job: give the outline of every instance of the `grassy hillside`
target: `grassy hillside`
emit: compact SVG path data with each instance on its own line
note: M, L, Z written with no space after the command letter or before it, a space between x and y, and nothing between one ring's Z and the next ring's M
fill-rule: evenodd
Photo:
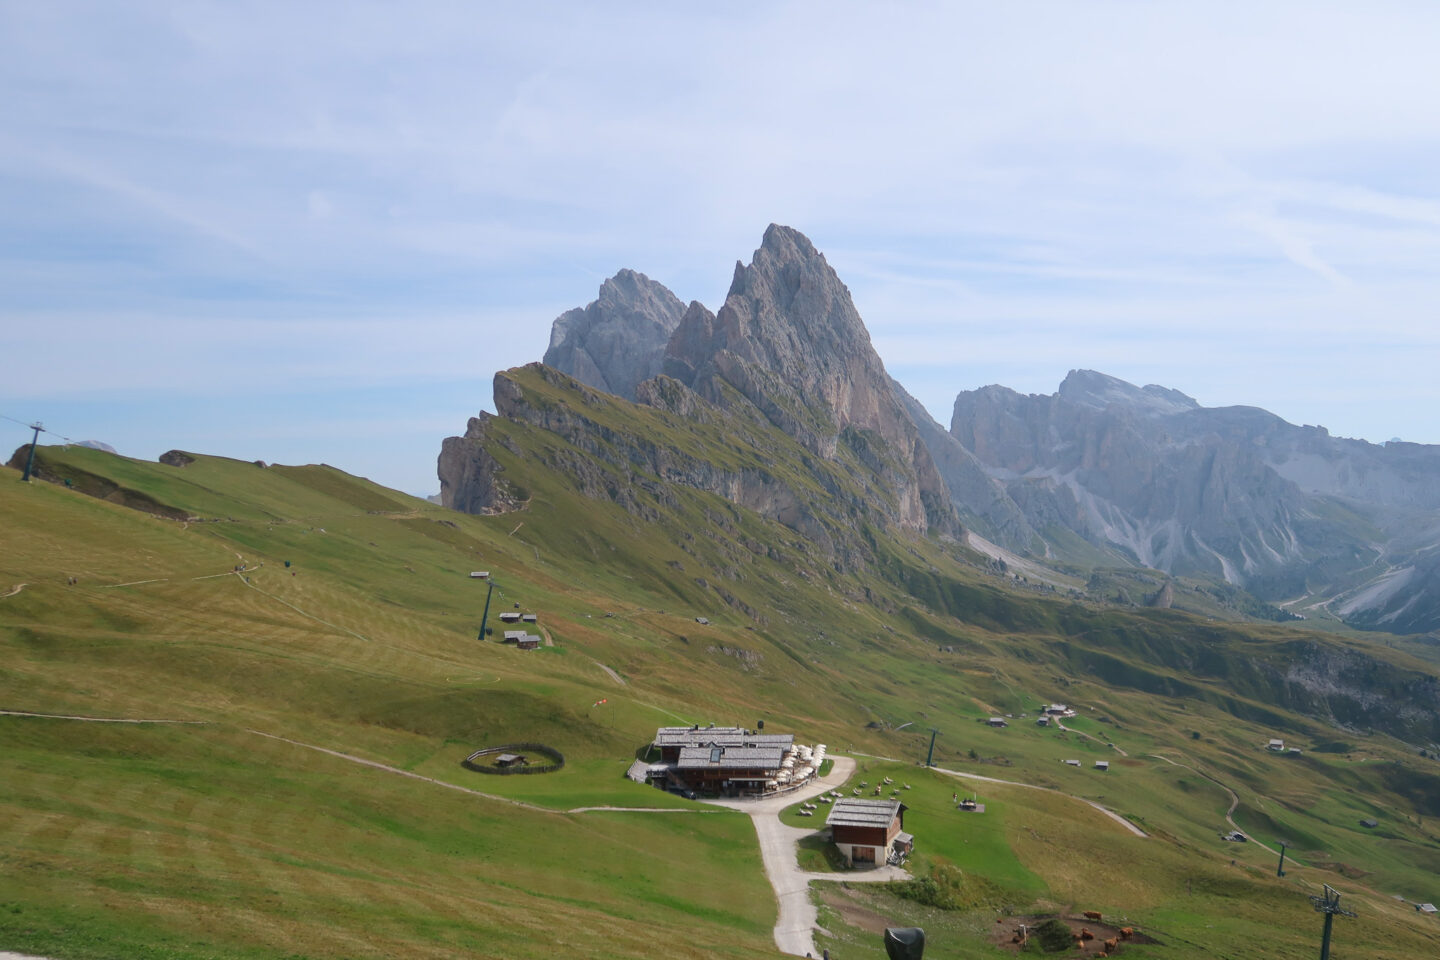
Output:
M1279 670L1316 643L1336 657L1350 648L1284 626L1233 627L1174 611L1118 611L1022 592L958 560L951 545L862 530L877 561L862 575L818 563L795 532L696 490L667 491L647 516L582 496L526 453L546 439L509 424L515 443L505 467L530 496L528 510L492 518L459 515L324 467L269 467L203 456L181 469L76 448L40 450L46 474L75 484L25 483L0 468L0 709L79 716L203 721L187 725L102 724L1 715L0 804L0 948L68 957L647 956L771 955L775 908L748 819L633 785L620 773L663 722L755 723L866 756L857 778L911 781L917 875L953 863L983 892L959 910L940 911L876 890L868 908L898 922L923 916L935 931L929 957L1001 956L982 932L1001 910L1104 909L1163 933L1136 956L1256 956L1312 956L1319 925L1304 896L1329 881L1362 916L1339 924L1336 944L1372 957L1416 957L1440 954L1440 928L1392 898L1440 899L1439 766L1399 738L1335 728L1323 704ZM519 740L543 740L566 753L565 770L543 777L482 777L458 766L473 748ZM467 575L488 568L497 583L491 610L536 611L552 643L532 653L475 639L485 588ZM1286 839L1297 862L1282 881L1259 845L1221 842L1232 790L1237 823L1267 845ZM1428 669L1401 650L1365 648L1403 700ZM939 766L1056 791L965 781L917 769L934 727ZM878 939L836 917L830 929L848 956L883 956ZM1058 699L1080 709L1068 732L1032 723L1038 705ZM982 819L960 820L948 800L969 786L991 805ZM1096 799L1151 834L1138 839L1072 797ZM1261 749L1273 735L1307 748L1296 758ZM106 478L116 490L79 491L81 476ZM1422 716L1394 726L1399 737L1430 728ZM1005 730L981 722L995 713L1015 715ZM606 805L671 812L572 810ZM180 520L142 513L152 501Z

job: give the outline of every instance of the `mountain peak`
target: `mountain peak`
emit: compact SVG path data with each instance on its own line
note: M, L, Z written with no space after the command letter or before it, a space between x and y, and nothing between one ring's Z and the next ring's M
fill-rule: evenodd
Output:
M685 312L685 305L665 286L634 270L622 269L601 284L596 300L583 308L570 309L553 322L550 343L542 362L598 389L634 400L636 384L660 372L666 344Z
M1152 384L1142 388L1123 380L1092 370L1071 370L1059 387L1056 395L1069 401L1101 410L1114 403L1120 403L1153 415L1166 415L1200 408L1198 402L1180 391Z

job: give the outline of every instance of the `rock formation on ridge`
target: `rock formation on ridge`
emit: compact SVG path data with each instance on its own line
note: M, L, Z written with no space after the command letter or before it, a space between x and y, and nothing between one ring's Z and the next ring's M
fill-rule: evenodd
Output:
M585 307L569 310L553 322L550 343L542 362L595 388L634 400L636 384L659 373L667 342L685 311L685 305L663 285L635 271L623 269L601 285L597 299Z

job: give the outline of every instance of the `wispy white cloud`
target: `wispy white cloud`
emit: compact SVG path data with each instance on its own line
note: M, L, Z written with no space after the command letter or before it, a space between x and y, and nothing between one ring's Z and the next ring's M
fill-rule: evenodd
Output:
M1440 360L1434 337L1440 230L1440 116L1433 108L1433 49L1440 8L1428 3L978 3L892 7L846 3L747 4L736 10L570 4L522 9L446 3L128 4L57 2L0 6L0 161L0 351L30 353L35 374L10 385L11 396L53 404L60 369L97 396L165 384L178 393L311 381L346 384L479 375L539 357L556 313L590 299L603 276L630 265L713 307L772 219L808 231L849 284L889 367L935 410L957 390L1000 379L1047 393L1071 365L1177 386L1208 402L1279 400L1286 413L1372 435L1417 434L1416 390L1395 385ZM324 402L313 400L291 429L327 422ZM427 474L396 474L391 483L429 485ZM1297 415L1286 397L1316 405Z

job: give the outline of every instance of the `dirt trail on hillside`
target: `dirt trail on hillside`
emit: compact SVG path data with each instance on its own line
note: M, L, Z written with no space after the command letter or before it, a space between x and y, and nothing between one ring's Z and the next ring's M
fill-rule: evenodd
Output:
M1023 782L1006 780L968 772L956 771L938 767L931 767L934 771L959 778L1019 787L1053 793L1090 806L1114 821L1136 836L1143 838L1150 837L1147 833L1117 813L1100 804L1082 797L1069 794L1057 789ZM859 755L892 762L906 762L892 758L863 754Z
M1 715L101 723L147 724L207 725L213 721L204 720L158 719L121 718L106 718L71 715L58 715L24 711L0 710Z
M627 682L614 670L610 667L598 661L591 661L607 674L618 684L622 686L628 686Z
M1109 747L1114 750L1123 757L1129 757L1128 753L1123 749L1111 742L1105 741L1086 732L1073 728L1064 726L1057 716L1055 723L1060 730L1070 733L1074 733L1091 740Z
M1238 808L1239 800L1238 794L1226 784L1190 765L1179 763L1164 756L1151 754L1150 758L1157 759L1178 767L1189 770L1223 789L1231 797L1231 802L1224 816L1225 820L1233 830L1243 833L1233 819L1233 813ZM1246 834L1248 841L1274 855L1278 855L1278 852Z
M22 591L28 584L22 583L15 586L5 593L0 595L0 599L7 598L16 595ZM0 960L3 960L3 955L0 955Z

